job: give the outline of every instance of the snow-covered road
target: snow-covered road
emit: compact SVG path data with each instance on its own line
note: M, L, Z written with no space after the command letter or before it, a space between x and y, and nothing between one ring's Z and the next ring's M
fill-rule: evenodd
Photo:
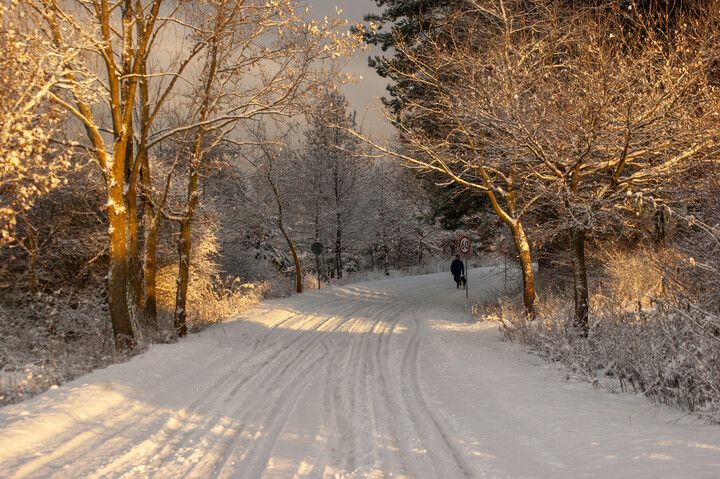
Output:
M607 393L584 383L563 380L563 375L511 344L500 341L496 325L470 322L469 303L490 296L503 282L502 272L479 268L470 272L470 300L454 286L449 273L387 280L325 289L267 303L229 323L174 344L157 346L128 363L108 367L21 404L0 409L0 477L132 477L187 478L396 477L429 478L494 477L720 477L720 427L707 426L668 408L653 406L642 397Z

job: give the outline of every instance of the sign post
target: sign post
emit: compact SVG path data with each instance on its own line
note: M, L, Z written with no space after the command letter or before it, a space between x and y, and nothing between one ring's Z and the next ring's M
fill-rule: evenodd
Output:
M470 250L470 241L466 236L462 236L459 245L461 253L465 256ZM467 265L467 261L466 260L464 265L465 275L465 283L466 299L469 297L468 292L468 283L469 273Z
M311 251L316 255L317 275L318 289L321 289L320 264L320 256L323 251L323 247L322 243L318 242L314 242L311 246Z

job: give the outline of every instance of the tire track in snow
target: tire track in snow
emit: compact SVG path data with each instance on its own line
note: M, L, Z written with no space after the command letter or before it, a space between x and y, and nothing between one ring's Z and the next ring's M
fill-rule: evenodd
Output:
M190 470L207 472L206 464L212 464L212 471L222 470L222 465L230 461L230 451L243 437L254 439L242 457L233 459L245 464L257 449L263 468L267 461L262 459L272 448L258 446L254 440L259 432L262 438L269 435L270 439L263 439L262 444L272 444L283 424L295 402L284 401L271 407L267 404L268 398L274 396L282 398L298 397L296 390L306 383L304 379L312 368L305 368L299 372L300 365L310 361L310 346L322 338L314 333L325 327L332 333L352 321L352 314L364 306L351 305L341 308L341 315L330 318L307 315L293 315L279 322L256 342L253 350L261 355L261 364L251 373L239 379L232 388L226 387L195 403L167 425L165 433L168 437L161 442L162 450L154 457L150 466L143 469L143 474L149 470L173 470L178 466L177 451L192 450L199 442L205 451L201 465L193 466ZM225 411L227 416L235 418L239 426L234 428L223 425L223 418L200 425L194 424L198 414L192 411L217 410L220 397L226 403L233 402L239 407ZM243 415L241 411L250 411L250 415L264 409L271 411L261 418L255 417L253 423L264 424L272 423L272 427L263 426L261 430L249 423L248 414ZM297 377L292 388L281 388L287 377ZM285 329L288 325L298 328L302 334L291 334ZM220 438L213 438L211 433L218 430L227 432ZM219 453L208 454L207 449L213 450L220 449ZM279 341L276 335L281 338L290 337L289 341ZM262 343L270 343L272 347L262 348ZM183 473L188 469L180 467L176 472ZM174 431L173 438L167 433L167 429ZM322 349L326 352L328 347L321 343ZM191 427L177 423L190 423ZM218 444L208 441L209 437ZM215 385L222 381L215 381Z
M120 402L117 413L105 415L96 419L83 420L80 412L80 422L85 425L85 432L79 435L69 431L54 438L54 443L60 445L35 460L24 465L18 469L18 476L44 471L43 476L53 476L52 471L57 469L56 464L76 463L81 464L87 460L87 451L91 451L95 461L100 464L99 471L108 470L108 466L116 463L118 454L123 455L136 448L135 437L154 436L157 431L157 425L172 421L173 415L168 419L168 410L163 407L154 407L149 410L148 404L140 401ZM92 389L102 388L112 394L115 390L124 391L123 385L107 382L100 385L93 385ZM208 366L213 368L217 363L227 362L227 358L218 356ZM66 477L64 473L60 472L57 477ZM244 355L236 363L242 363ZM79 392L83 392L83 387L79 387ZM98 478L103 475L98 473Z
M406 446L401 439L403 435L397 423L399 415L404 408L404 404L399 394L393 394L393 385L398 384L399 378L394 380L392 368L393 362L393 352L391 348L391 341L397 337L396 329L400 321L401 310L406 308L410 304L404 303L399 305L392 321L387 326L387 331L378 342L371 358L378 372L379 388L373 399L374 411L378 418L377 423L381 426L378 432L378 440L382 456L382 463L398 474L403 475L409 475L408 466L414 462Z
M190 430L171 441L166 442L163 453L153 461L151 468L157 470L173 470L185 474L200 470L203 476L208 475L208 468L215 472L230 460L229 450L244 438L249 438L252 447L256 438L276 429L266 424L277 424L278 418L287 417L294 404L290 399L298 397L297 390L301 385L306 375L316 367L312 364L316 349L313 345L320 339L316 336L303 334L293 337L289 342L273 341L271 347L264 349L257 360L250 358L252 365L248 373L241 375L226 383L214 396L194 406L196 411L211 411L215 413L203 427ZM198 442L202 444L203 453L202 462L192 456ZM298 317L304 322L311 322L313 318L296 316L280 323L284 325ZM176 458L177 450L189 452L190 458ZM222 424L229 418L236 427L227 427ZM258 418L257 413L261 411L267 411ZM309 362L312 367L304 367ZM224 432L218 436L218 431Z
M331 405L334 417L331 428L336 431L329 453L333 469L351 475L363 475L384 470L389 473L408 475L408 466L415 472L411 476L422 476L423 470L414 466L418 461L417 449L408 447L407 431L418 432L411 410L414 405L408 403L399 387L403 373L400 369L400 359L407 353L392 347L394 343L410 348L412 343L407 340L409 327L400 327L401 322L408 323L408 314L419 297L414 296L410 299L394 298L388 305L378 308L376 303L370 302L366 304L366 315L373 318L372 326L355 339L337 369L336 374L341 379L331 386L325 402ZM415 443L423 438L414 438Z
M467 474L444 431L443 419L432 414L421 394L418 362L425 323L412 312L427 292L410 285L399 291L385 291L375 286L355 285L277 303L258 310L256 321L265 329L246 341L247 346L235 351L227 346L208 350L213 357L204 365L201 350L187 362L188 372L179 371L161 383L184 394L174 405L158 403L141 405L109 420L105 434L87 435L59 450L47 464L60 463L60 458L77 457L80 465L83 453L102 457L88 477L262 477L272 470L274 458L283 453L282 437L298 408L319 407L318 422L303 449L309 451L303 464L304 476L325 477L333 474L365 477L374 473L427 477L427 465L437 461L435 472L442 476L452 470L454 475ZM318 403L309 403L304 398L311 384L320 394ZM183 386L183 382L198 384L195 390ZM231 330L243 332L242 325ZM231 346L238 341L229 336Z
M382 467L396 474L418 477L428 476L428 468L435 468L435 477L452 477L471 476L471 470L463 459L463 454L449 437L448 427L439 415L428 406L423 396L418 364L423 336L427 327L427 321L415 312L433 292L422 288L418 289L411 286L398 295L404 300L396 302L384 312L377 311L378 324L384 324L385 332L375 344L373 351L369 351L364 363L373 365L374 369L368 369L364 379L367 385L368 402L373 404L373 413L378 418L375 422L381 426L377 439L377 446L382 452ZM374 380L380 391L373 391L371 386Z
M175 413L168 414L167 410L159 408L152 413L139 414L131 419L144 418L140 421L117 421L123 435L130 437L146 436L148 439L121 452L116 451L115 456L111 461L98 471L97 477L104 477L105 472L124 470L129 474L134 471L144 473L148 468L148 458L157 461L170 444L180 444L181 440L202 425L202 415L198 413L207 405L216 400L222 389L222 385L231 379L248 359L249 353L240 354L228 365L227 354L217 354L217 358L205 368L195 372L189 377L184 377L185 381L204 386L194 391L193 397L188 404ZM208 381L207 370L222 372ZM142 435L137 431L148 429ZM137 465L141 463L144 467L138 469ZM148 426L157 425L152 430ZM174 453L169 451L169 455Z
M98 459L112 455L123 439L124 424L128 421L135 420L140 414L143 408L137 404L128 408L120 415L91 422L90 430L76 435L71 431L56 437L55 442L57 446L51 450L43 451L33 461L22 464L15 469L14 464L5 464L3 474L7 473L19 477L62 477L61 473L56 475L53 471L57 472L60 464L64 464L68 461L82 463L88 447L96 453ZM142 422L144 425L151 422L149 418Z
M106 471L124 469L131 475L135 473L141 476L152 470L162 469L164 465L172 463L178 449L201 442L204 435L217 435L217 431L232 430L224 425L228 420L228 416L207 418L203 417L202 411L223 411L222 405L228 402L232 392L228 393L228 385L234 385L236 376L241 386L270 363L272 356L278 351L268 348L262 352L259 359L264 361L255 372L251 373L249 377L237 375L243 366L252 361L252 351L240 354L233 362L227 365L227 354L221 356L219 360L208 367L199 371L200 378L188 378L188 380L204 386L195 392L195 399L182 409L165 420L161 421L162 427L146 434L150 439L117 456L113 461L102 469ZM208 370L222 372L209 381L206 379ZM135 425L129 424L124 434L132 437ZM288 317L285 322L290 321L294 317ZM231 418L233 411L227 410ZM144 464L139 470L137 464Z
M301 321L292 326L302 326L303 338L311 337L311 342L319 341L324 351L324 357L327 362L330 358L331 344L337 347L338 341L329 341L332 337L338 334L347 334L354 338L361 323L356 317L360 312L366 309L366 305L349 302L343 302L341 307L337 307L337 301L323 301L324 305L333 305L332 311L339 313L329 317L320 318L310 329L304 323L313 323ZM276 418L273 423L272 433L267 435L262 445L253 444L251 450L244 453L238 465L244 470L250 470L259 475L267 467L268 459L272 453L283 425L287 420L291 407L284 407L281 414L277 411L272 412L269 417ZM301 389L309 384L308 375L301 376L293 375L299 377L296 381L297 387ZM315 374L319 373L323 368L321 362L317 361L317 367L312 368ZM292 363L298 362L293 358ZM254 451L257 452L253 458ZM253 409L252 405L249 409Z
M402 361L402 377L407 379L402 383L402 392L409 410L413 413L413 418L420 437L437 473L437 477L445 476L454 477L472 477L471 470L463 459L463 453L453 443L448 432L448 426L443 422L438 414L427 404L421 389L418 363L419 359L422 337L428 325L413 310L412 314L416 325L408 347ZM440 444L443 450L438 450L434 446ZM455 472L449 474L452 468Z
M322 408L326 411L324 423L328 431L326 445L315 444L315 448L319 451L312 468L312 477L319 477L324 474L346 474L355 470L363 461L378 464L382 462L383 452L377 446L378 431L380 426L372 399L372 389L367 379L375 366L370 351L378 336L384 342L389 330L387 318L399 307L394 301L388 301L385 295L378 294L370 295L356 287L355 293L365 293L359 308L353 308L360 318L344 318L343 323L352 323L348 329L350 335L344 341L334 341L332 355L326 367ZM378 298L384 298L384 304L378 305ZM365 424L365 428L356 426Z

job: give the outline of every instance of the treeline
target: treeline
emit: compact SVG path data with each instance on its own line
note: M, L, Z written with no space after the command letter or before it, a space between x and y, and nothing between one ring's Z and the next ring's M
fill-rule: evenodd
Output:
M5 60L20 73L12 75L3 96L12 115L4 123L8 183L24 186L36 182L43 170L21 172L30 159L53 165L45 144L64 154L87 155L99 174L107 225L107 300L115 342L121 350L144 344L144 334L158 332L156 279L158 226L162 218L172 222L177 232L177 270L173 327L180 336L187 332L187 296L192 248L192 232L200 197L200 176L218 157L218 146L237 139L237 128L266 116L285 117L302 112L311 93L333 78L338 59L358 46L358 38L337 32L344 22L334 17L321 22L308 19L306 10L292 0L260 4L221 0L167 4L161 0L143 2L97 3L89 6L82 2L61 3L29 0L3 7L3 21L7 26L3 42L23 53ZM3 209L7 214L2 236L11 241L16 218L32 205L32 199L48 191L5 189ZM49 186L60 168L46 166Z

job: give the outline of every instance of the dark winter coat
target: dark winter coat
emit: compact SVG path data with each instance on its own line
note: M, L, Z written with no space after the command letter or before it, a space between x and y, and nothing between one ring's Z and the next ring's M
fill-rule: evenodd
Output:
M451 267L451 274L454 276L459 276L463 274L464 274L464 265L461 259L456 259L452 262Z

